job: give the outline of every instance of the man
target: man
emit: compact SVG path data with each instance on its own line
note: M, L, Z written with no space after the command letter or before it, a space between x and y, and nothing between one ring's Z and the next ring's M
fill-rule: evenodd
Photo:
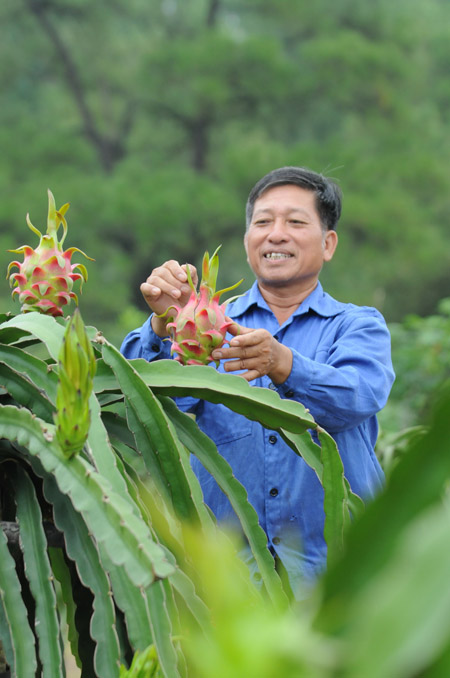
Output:
M383 474L374 452L377 433L376 413L385 405L394 377L390 355L390 337L385 323L378 310L338 302L324 292L319 282L319 274L324 263L332 259L338 243L336 228L341 212L340 189L329 179L304 168L286 167L272 171L258 182L249 195L246 210L247 228L244 241L248 262L257 279L251 289L228 306L228 316L236 322L230 329L232 336L229 345L213 352L213 358L221 360L220 371L239 372L252 384L276 390L281 397L297 400L310 410L316 421L332 435L337 443L352 490L365 499L372 497L382 485ZM222 406L187 398L178 403L183 409L195 412L199 426L215 441L220 452L230 463L236 476L245 487L267 535L269 548L287 570L292 588L296 591L304 579L314 578L325 566L326 546L323 536L323 491L314 473L276 434ZM149 360L169 357L165 318L156 317L174 303L185 304L189 296L185 266L171 260L153 271L140 289L153 314L142 328L130 333L123 343L122 352L129 358L143 357ZM195 458L192 464L202 486L205 500L219 520L231 521L233 513L229 502Z

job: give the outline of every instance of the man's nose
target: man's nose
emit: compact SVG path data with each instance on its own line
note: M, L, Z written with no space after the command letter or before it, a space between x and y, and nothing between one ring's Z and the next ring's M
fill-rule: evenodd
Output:
M287 239L287 234L286 225L284 219L280 218L276 218L273 222L272 227L269 234L269 239L275 242L279 242Z

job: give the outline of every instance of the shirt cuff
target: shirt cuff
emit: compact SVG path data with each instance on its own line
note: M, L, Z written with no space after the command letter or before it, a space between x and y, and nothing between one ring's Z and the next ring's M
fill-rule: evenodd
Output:
M171 343L168 338L161 338L154 332L151 324L152 314L144 324L141 329L142 357L150 362L159 359L170 358L170 351Z
M305 397L312 385L315 371L314 362L310 359L303 356L295 350L291 349L293 357L292 369L287 379L281 384L275 385L275 388L281 397L302 401Z

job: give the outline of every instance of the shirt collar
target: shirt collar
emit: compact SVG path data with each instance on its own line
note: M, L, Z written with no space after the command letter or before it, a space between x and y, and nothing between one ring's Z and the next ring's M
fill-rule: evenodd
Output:
M345 308L346 304L339 302L324 291L319 281L316 287L303 301L293 314L293 316L306 314L308 311L312 311L321 316L326 317L333 317L343 312ZM259 289L257 282L255 281L251 288L245 293L234 301L230 306L229 315L234 318L244 314L253 306L257 306L270 311L270 308L264 299Z

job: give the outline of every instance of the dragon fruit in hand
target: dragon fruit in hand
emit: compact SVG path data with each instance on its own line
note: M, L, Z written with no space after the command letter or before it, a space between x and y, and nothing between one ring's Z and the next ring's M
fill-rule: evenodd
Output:
M71 264L71 259L74 252L80 252L88 259L93 260L75 246L63 251L63 245L67 232L67 223L64 216L69 206L68 202L57 211L53 194L48 189L48 199L49 203L47 233L43 234L33 226L27 213L26 221L29 228L41 238L36 250L27 245L8 251L24 255L24 262L14 261L9 264L7 274L11 284L14 288L12 293L13 297L18 296L22 312L36 311L53 316L63 316L62 307L74 299L78 305L77 295L72 291L74 281L80 280L82 284L87 278L86 268L81 264ZM61 224L63 225L62 237L58 241L58 231ZM10 271L15 265L20 270L10 275ZM81 272L73 272L77 269Z
M210 259L208 252L203 256L202 277L198 293L193 283L188 266L187 268L188 281L192 291L187 304L183 307L171 306L166 313L172 316L172 320L166 325L172 341L171 351L177 361L184 365L203 365L213 361L211 354L213 350L220 347L224 344L227 330L232 323L226 320L225 313L226 302L219 304L220 297L223 293L236 288L243 280L230 287L216 292L216 284L219 262L218 254L219 246ZM175 314L171 313L171 309L175 310Z

